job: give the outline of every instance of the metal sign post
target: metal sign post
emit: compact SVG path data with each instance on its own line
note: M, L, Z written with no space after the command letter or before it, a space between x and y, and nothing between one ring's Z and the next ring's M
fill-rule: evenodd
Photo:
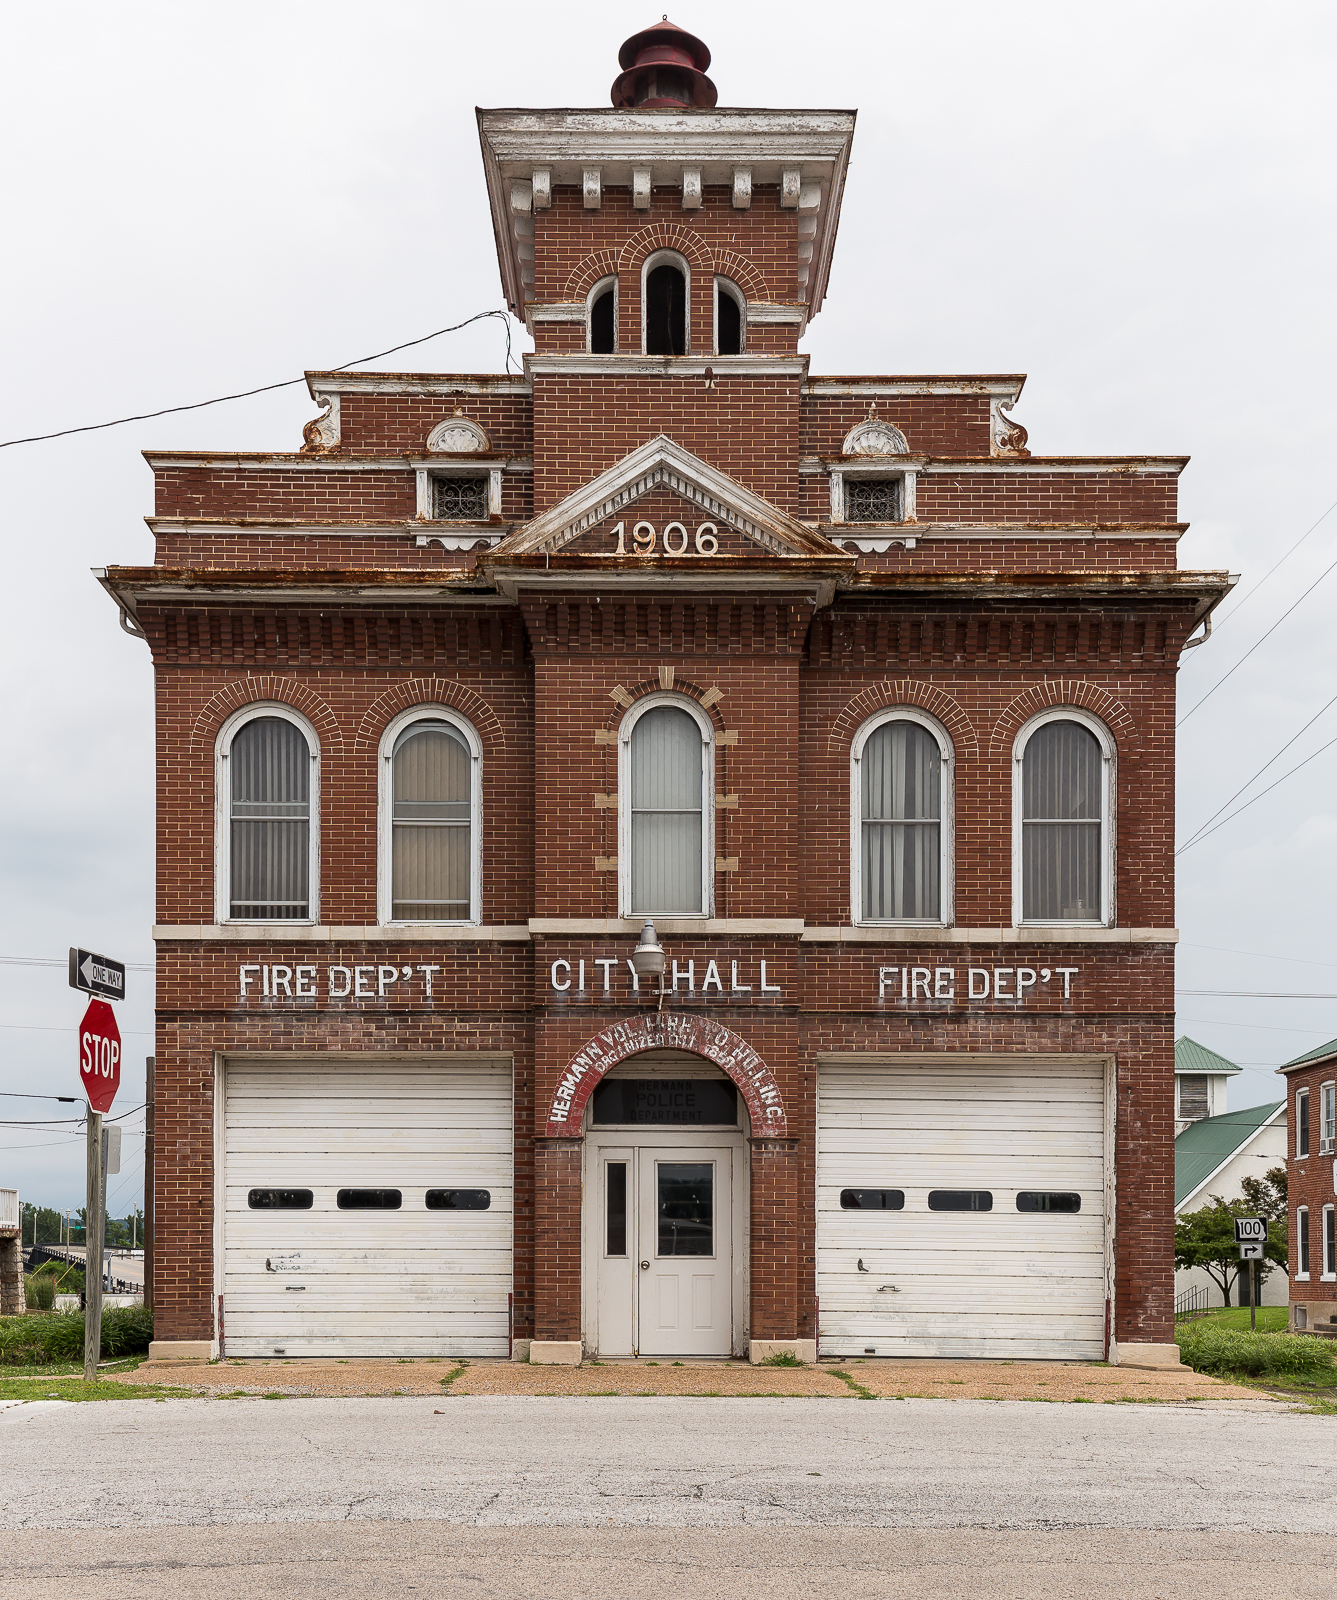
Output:
M110 1141L103 1127L103 1116L109 1112L120 1081L121 1038L114 1014L104 999L92 998L78 1030L80 1079L88 1099L87 1138L84 1380L96 1380L100 1358L103 1260L107 1171L114 1153L114 1170L119 1170L119 1129L115 1129L116 1140ZM69 954L69 984L76 989L118 1000L125 996L125 968L122 963L72 947ZM114 1152L107 1148L114 1141Z
M1252 1331L1256 1331L1256 1311L1258 1296L1258 1261L1263 1259L1267 1237L1267 1219L1263 1217L1236 1217L1235 1222L1235 1234L1241 1261L1249 1263L1250 1281L1250 1326Z

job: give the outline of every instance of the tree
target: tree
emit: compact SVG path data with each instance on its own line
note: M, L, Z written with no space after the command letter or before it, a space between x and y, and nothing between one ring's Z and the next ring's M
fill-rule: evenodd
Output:
M1234 1227L1235 1217L1261 1215L1268 1217L1268 1237L1259 1276L1264 1279L1274 1265L1285 1266L1288 1256L1285 1181L1285 1169L1272 1169L1263 1180L1246 1179L1242 1187L1253 1185L1260 1189L1268 1186L1272 1192L1268 1204L1275 1204L1276 1174L1281 1172L1280 1219L1247 1198L1229 1202L1214 1194L1206 1207L1176 1218L1175 1245L1175 1264L1177 1268L1201 1267L1221 1289L1225 1303L1230 1305L1232 1287L1239 1281L1242 1303L1247 1304L1246 1291L1249 1276L1243 1274Z
M22 1226L21 1235L23 1245L59 1243L62 1218L61 1213L53 1209L38 1207L25 1201L22 1205Z

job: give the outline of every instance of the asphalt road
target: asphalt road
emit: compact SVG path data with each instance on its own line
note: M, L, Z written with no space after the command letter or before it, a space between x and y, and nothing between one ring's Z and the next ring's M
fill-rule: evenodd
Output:
M6 1463L0 1596L337 1596L620 1597L679 1591L685 1596L951 1597L1069 1595L1168 1599L1216 1590L1240 1597L1332 1595L1337 1589L1337 1418L1201 1407L795 1400L519 1399L460 1396L446 1399L129 1402L0 1410L0 1458Z

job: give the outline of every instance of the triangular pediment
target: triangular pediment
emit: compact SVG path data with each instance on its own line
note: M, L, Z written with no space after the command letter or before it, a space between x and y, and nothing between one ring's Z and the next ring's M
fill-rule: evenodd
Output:
M569 554L606 555L653 553L634 546L636 523L645 522L655 529L657 553L688 555L699 553L697 539L704 523L714 525L721 552L739 556L765 555L777 560L846 555L829 540L662 434L648 441L603 473L504 539L490 554L491 561L508 556ZM663 547L664 528L675 523L667 551ZM618 523L624 524L619 552ZM686 549L676 549L686 535ZM649 537L642 528L642 547Z

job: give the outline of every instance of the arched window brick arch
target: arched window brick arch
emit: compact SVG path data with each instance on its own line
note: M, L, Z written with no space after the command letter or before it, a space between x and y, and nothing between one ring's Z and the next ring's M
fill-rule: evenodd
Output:
M1070 706L1090 712L1105 724L1116 744L1121 745L1133 729L1133 718L1127 707L1108 692L1083 680L1049 680L1029 687L1013 699L999 717L993 729L990 746L990 758L1011 759L1013 745L1019 732L1029 719L1039 712L1058 707Z
M592 1038L571 1058L559 1079L546 1120L544 1135L551 1138L580 1136L586 1104L596 1085L611 1068L644 1051L671 1048L697 1053L720 1067L735 1082L748 1108L753 1136L787 1137L787 1115L779 1087L762 1058L738 1033L700 1014L648 1013L611 1024Z
M735 252L724 250L715 255L715 273L734 281L748 301L768 301L770 297L766 282L754 264Z
M942 723L950 736L958 758L978 756L978 739L972 722L960 704L943 690L925 680L907 679L896 681L885 681L863 690L846 704L833 720L828 738L828 754L835 756L847 753L858 729L872 716L881 711L903 707L925 711Z
M566 283L563 298L569 301L584 299L595 283L601 278L617 274L619 265L618 251L610 249L604 249L583 258L572 271Z
M620 273L638 270L641 262L647 256L661 250L675 251L683 255L691 265L694 275L698 272L713 273L716 268L713 254L701 236L676 224L660 223L646 228L627 239L619 253L616 271Z
M397 714L420 704L441 704L459 711L474 727L485 744L495 753L507 748L504 727L491 705L468 687L453 680L435 679L411 679L400 682L377 698L362 717L355 740L355 748L358 755L376 751L386 724Z
M190 747L192 753L207 752L211 760L219 730L230 715L248 705L259 702L277 702L289 706L307 718L318 736L323 754L327 756L343 749L343 734L336 717L329 705L299 681L280 676L264 676L240 680L216 692L201 709L192 728Z
M666 688L695 700L700 708L711 720L717 731L725 730L727 723L720 709L721 695L717 692L712 696L710 689L679 678L675 675L667 684L662 676L638 681L624 687L620 686L622 696L610 710L604 724L606 728L615 729L620 725L627 709L636 701L648 695L663 693Z

